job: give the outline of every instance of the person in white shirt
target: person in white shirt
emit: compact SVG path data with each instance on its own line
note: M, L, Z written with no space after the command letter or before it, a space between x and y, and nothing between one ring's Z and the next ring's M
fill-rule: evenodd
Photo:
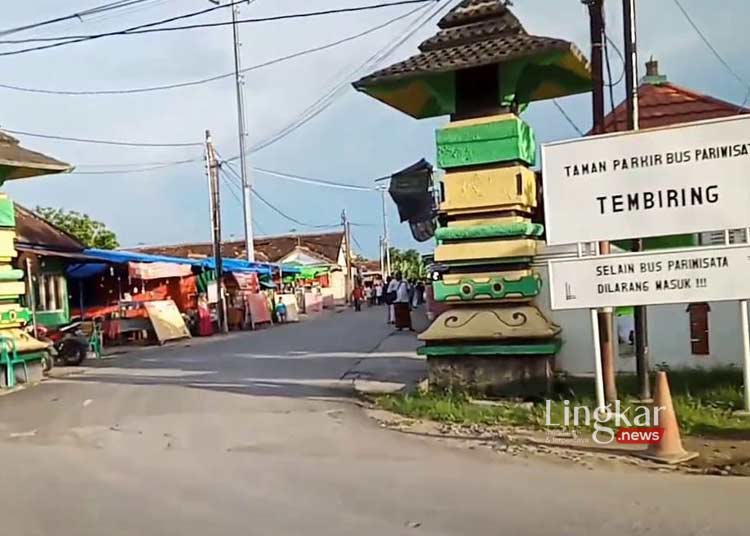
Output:
M413 331L411 319L411 310L409 296L409 285L403 278L401 273L397 272L394 279L389 286L389 292L392 287L396 294L395 300L393 304L395 325L398 330L407 329Z
M398 283L396 279L389 276L386 283L384 299L388 309L388 323L391 324L395 323L395 319L394 304L397 291Z

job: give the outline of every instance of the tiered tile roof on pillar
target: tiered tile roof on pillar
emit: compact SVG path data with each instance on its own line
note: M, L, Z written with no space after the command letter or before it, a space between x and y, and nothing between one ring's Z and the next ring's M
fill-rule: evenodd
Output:
M464 0L439 22L440 32L421 43L419 54L359 80L354 87L416 118L451 114L452 123L437 131L437 164L447 172L443 180L445 199L440 208L443 226L437 230L435 298L451 306L420 337L426 344L419 352L427 356L431 387L460 388L492 394L537 394L549 388L555 356L561 344L560 327L545 316L534 303L542 282L530 265L539 248L544 227L531 221L537 209L538 190L535 173L536 145L532 128L517 115L529 102L590 91L591 79L588 64L574 44L559 39L529 35L502 0Z
M456 72L484 66L493 66L500 77L501 92L504 102L498 104L526 103L590 91L591 80L588 62L575 45L565 40L529 34L504 2L496 0L465 0L440 20L438 33L421 43L418 54L367 76L354 83L355 88L415 118L432 117L456 113Z

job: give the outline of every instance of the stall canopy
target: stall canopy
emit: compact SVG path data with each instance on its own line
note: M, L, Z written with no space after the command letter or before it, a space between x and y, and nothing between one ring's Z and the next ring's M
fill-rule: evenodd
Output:
M80 254L81 263L72 265L68 268L68 275L75 278L86 278L103 272L109 264L140 264L177 265L194 267L206 270L215 270L214 259L210 258L195 259L146 254L119 250L86 249ZM262 275L271 275L274 269L278 270L280 266L263 263L254 263L237 259L223 259L223 271L229 273L253 272ZM298 267L281 264L280 269L285 273L300 273Z

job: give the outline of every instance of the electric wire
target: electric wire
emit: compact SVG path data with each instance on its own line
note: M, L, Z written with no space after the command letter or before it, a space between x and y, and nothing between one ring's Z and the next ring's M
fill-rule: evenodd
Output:
M603 48L608 81L608 89L610 101L611 113L613 120L614 130L619 131L618 119L615 112L614 85L612 79L612 73L608 42L605 31L605 39L603 44Z
M159 143L126 141L88 138L71 137L56 135L36 133L33 132L9 129L2 127L2 131L13 134L52 140L94 144L133 147L202 147L203 143L180 142L166 143Z
M243 203L239 195L239 187L234 183L230 180L226 173L220 170L220 176L224 181L224 183L227 187L227 189L240 206L241 207ZM260 225L254 217L252 217L252 221L254 228L258 229L263 235L268 234L264 227Z
M420 22L419 19L413 23L403 36L394 43L382 48L360 65L332 90L328 92L300 114L296 119L266 140L260 142L252 147L250 152L254 153L276 142L290 134L326 109L333 103L333 99L338 91L347 87L352 76L375 62L379 62L386 58L417 31L436 16L444 9L452 4L447 1L445 5L439 5ZM7 132L18 134L57 140L127 146L146 147L202 146L202 143L189 144L185 145L172 143L168 144L125 142L120 141L76 138L58 136L6 129ZM273 173L282 178L337 188L351 189L369 192L369 188L352 185L319 180L268 170L262 171L269 174ZM201 160L201 157L192 159L182 160L167 163L155 162L153 167L148 163L143 163L140 168L127 171L134 173L143 173L161 169L170 165L178 165ZM98 171L75 171L76 174L108 174L112 172L96 170ZM426 7L420 6L396 19L400 20ZM229 161L237 160L239 155L226 160ZM316 109L316 103L323 106Z
M22 92L41 94L73 96L112 95L123 95L163 91L200 85L236 76L234 72L223 74L185 82L136 88L97 90L70 90L42 89L6 84L0 84L0 88ZM426 5L420 5L419 7L366 30L326 44L306 49L244 68L239 72L243 74L274 65L310 54L326 50L355 40L364 37L411 16L415 12L425 9Z
M255 197L259 199L262 203L287 220L304 227L317 228L328 228L340 226L339 224L333 225L320 225L307 223L299 220L287 214L263 197L255 188L251 187L251 191ZM237 184L241 185L241 178L239 174L231 165L231 163L224 161L220 161L219 169L222 170L228 169L231 175L225 175Z
M58 23L70 20L77 20L82 21L84 17L91 15L104 13L114 10L154 1L152 0L119 0L70 14L49 19L35 23L25 25L4 30L0 30L0 36L9 35Z
M697 34L704 43L716 58L725 68L729 74L733 77L747 89L750 89L750 84L739 74L732 67L724 58L713 45L705 34L700 28L680 1L681 0L673 0L676 5Z
M285 138L328 109L349 87L350 81L360 72L366 69L374 68L381 62L389 56L417 32L446 8L451 6L451 0L448 0L444 5L438 4L432 11L428 10L426 16L413 22L402 37L393 43L388 44L380 49L347 75L335 86L311 105L300 113L296 118L274 134L262 141L257 143L250 148L249 152L253 153L261 150ZM239 159L239 154L228 159L232 161Z
M581 137L585 135L583 131L575 122L565 110L559 103L556 99L553 99L552 102L568 123Z
M194 17L241 3L244 0L238 0L228 4L219 5L199 11L132 27L124 30L87 35L39 38L26 40L2 40L0 44L17 44L23 42L58 41L49 44L3 52L0 52L0 56L10 56L50 49L72 44L113 36L179 31L184 30L220 27L237 24L247 24L296 19L372 10L410 4L433 3L439 0L400 0L393 2L353 7L306 12L240 20L234 21L197 24L159 28L155 27L175 21Z

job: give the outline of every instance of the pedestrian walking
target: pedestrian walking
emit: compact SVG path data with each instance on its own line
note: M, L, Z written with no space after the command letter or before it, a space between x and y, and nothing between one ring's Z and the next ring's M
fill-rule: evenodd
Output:
M361 286L356 285L352 292L352 296L355 312L361 311L361 304L363 297L363 291Z
M390 276L386 279L387 284L385 289L384 300L387 305L387 322L391 324L395 323L395 311L394 304L397 295L398 281Z
M401 273L397 272L394 280L391 284L393 287L396 295L393 303L394 319L395 326L399 331L405 329L413 330L411 319L411 314L409 290L409 285L402 277Z
M375 302L377 305L381 305L384 303L383 296L383 284L382 280L378 280L375 284Z

